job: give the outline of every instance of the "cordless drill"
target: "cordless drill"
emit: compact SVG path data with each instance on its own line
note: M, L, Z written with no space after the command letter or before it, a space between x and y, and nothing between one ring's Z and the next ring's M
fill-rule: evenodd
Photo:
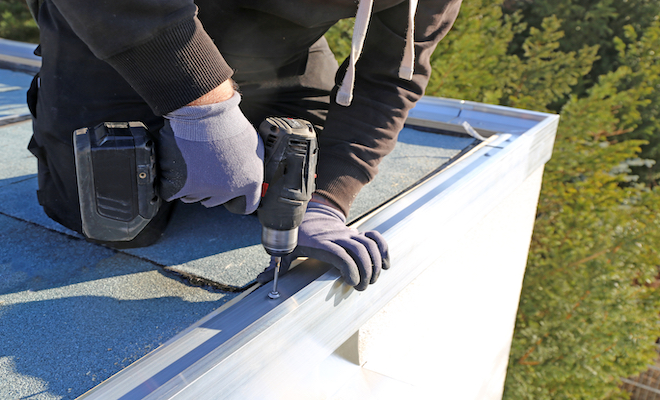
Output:
M135 238L156 214L161 203L156 186L156 157L153 141L145 125L139 122L107 122L92 128L82 128L74 132L74 146L77 180L83 232L87 238L104 241L127 241ZM270 117L260 124L259 131L265 146L265 176L258 214L262 227L262 244L276 265L273 291L268 295L272 298L278 298L277 281L281 257L290 254L297 245L298 229L315 188L314 182L318 152L317 140L312 124L302 119Z
M265 173L262 191L262 198L258 211L258 216L262 226L262 245L275 264L273 289L268 296L273 299L278 298L277 283L281 258L289 254L295 249L298 239L298 228L302 221L308 203L315 189L315 175L318 152L317 138L312 124L302 119L270 117L260 124L258 131L265 145Z

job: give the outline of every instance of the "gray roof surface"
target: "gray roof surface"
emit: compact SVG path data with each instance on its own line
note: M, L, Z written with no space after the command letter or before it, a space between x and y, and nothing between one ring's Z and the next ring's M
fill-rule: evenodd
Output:
M231 215L221 207L206 209L199 205L180 205L176 210L171 224L161 241L148 248L119 251L88 243L77 234L50 220L43 212L36 199L36 161L26 149L31 133L31 122L26 121L0 127L0 398L74 398L145 354L235 296L236 292L224 291L217 288L241 290L252 284L256 275L266 267L268 257L260 246L260 226L256 217ZM473 142L471 138L441 135L406 128L401 133L397 149L381 164L379 176L359 194L351 211L351 218L358 216L392 197L450 159ZM0 108L20 111L31 76L25 74L0 70ZM202 287L190 285L189 276L209 284Z
M16 115L25 114L29 111L25 102L26 91L31 80L30 76L24 73L0 69L0 118Z

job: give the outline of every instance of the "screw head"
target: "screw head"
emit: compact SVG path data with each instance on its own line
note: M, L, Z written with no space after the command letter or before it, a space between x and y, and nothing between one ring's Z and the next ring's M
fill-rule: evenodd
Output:
M272 299L276 299L280 297L280 296L279 292L275 291L271 291L268 295L269 298Z

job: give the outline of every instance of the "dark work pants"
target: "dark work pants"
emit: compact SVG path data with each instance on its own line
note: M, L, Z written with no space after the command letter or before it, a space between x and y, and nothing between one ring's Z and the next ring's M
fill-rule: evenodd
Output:
M107 121L142 121L154 133L163 126L163 119L153 113L144 101L111 66L95 57L87 47L74 33L54 5L46 0L40 8L38 18L41 34L42 68L28 93L28 102L34 115L33 126L34 133L28 148L38 158L38 200L50 218L75 231L82 232L76 180L72 135L74 130L83 127L92 127ZM233 77L240 87L243 99L241 107L250 121L256 126L267 116L292 116L306 119L322 128L328 108L330 92L333 86L337 64L324 39L311 46L305 75L261 82L241 80L240 72ZM117 247L138 247L152 244L162 235L171 214L171 204L165 204L159 213L138 237L129 242L111 244Z

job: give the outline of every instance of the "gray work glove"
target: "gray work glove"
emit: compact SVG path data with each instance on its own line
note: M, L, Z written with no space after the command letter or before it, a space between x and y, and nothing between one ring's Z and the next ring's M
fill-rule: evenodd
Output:
M229 211L239 214L248 214L254 212L259 205L263 178L263 166L264 148L262 140L254 128L239 109L240 95L236 93L228 100L214 104L198 106L185 106L165 115L165 126L160 130L157 150L160 172L160 194L167 202L178 198L187 203L200 202L207 207L211 207L223 204Z
M298 244L293 253L281 259L280 276L289 270L292 261L299 257L310 257L331 264L340 271L346 282L357 290L365 290L369 284L375 283L379 276L382 269L388 269L390 265L387 243L380 233L375 231L359 232L355 229L346 226L346 220L342 212L330 206L312 201L308 205L306 213L299 229ZM273 279L275 266L271 265L256 278L259 283L265 283Z

